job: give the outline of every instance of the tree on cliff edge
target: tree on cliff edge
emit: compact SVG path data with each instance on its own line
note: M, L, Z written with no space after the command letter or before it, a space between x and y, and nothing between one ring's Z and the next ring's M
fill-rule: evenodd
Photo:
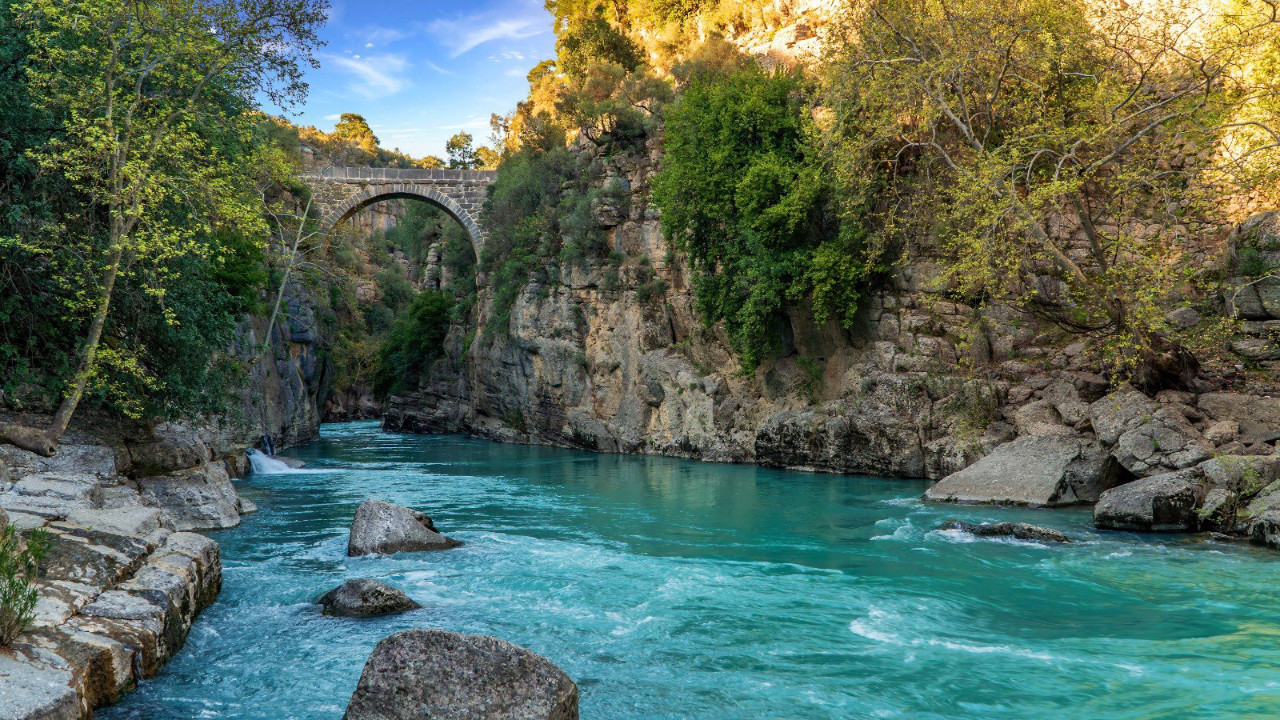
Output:
M243 169L217 140L227 133L249 132L244 113L261 93L279 105L299 101L306 92L301 73L319 42L315 33L327 10L326 0L24 0L15 7L15 17L31 37L29 84L44 110L61 122L62 132L33 155L49 172L60 174L99 208L104 248L65 248L50 239L50 252L88 252L100 270L96 287L82 289L72 310L90 317L71 379L48 427L0 426L0 440L45 455L53 455L91 381L104 380L103 362L126 371L132 361L101 345L117 279L139 260L154 260L200 250L198 242L214 226L260 227L262 210L232 177Z
M851 11L844 45L833 52L827 101L835 110L840 172L847 193L874 195L881 204L878 222L930 235L940 241L947 291L980 302L991 300L1021 307L1067 330L1097 339L1112 369L1150 389L1187 384L1196 374L1197 360L1170 337L1164 315L1169 299L1195 280L1199 265L1187 261L1185 248L1232 221L1221 213L1222 198L1244 189L1275 191L1280 172L1275 150L1280 146L1279 86L1274 68L1280 60L1280 21L1275 3L1261 0L1179 0L1131 4L1118 0L972 0L874 0Z

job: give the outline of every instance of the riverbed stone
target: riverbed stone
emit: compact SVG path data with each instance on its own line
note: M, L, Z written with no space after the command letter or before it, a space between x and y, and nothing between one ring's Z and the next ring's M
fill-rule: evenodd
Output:
M442 630L417 628L397 633L380 641L369 658L343 720L478 720L484 718L511 720L575 720L579 717L577 685L566 674L547 659L515 644L490 636L461 634Z
M163 441L132 446L128 449L130 460L130 475L135 476L161 475L201 466L210 459L210 452L202 442L189 440L184 442Z
M366 500L356 511L349 535L348 556L448 549L459 546L461 542L439 533L430 517L424 513L406 507L375 499Z
M101 507L101 489L98 477L83 473L43 472L28 475L20 479L6 492L0 494L0 507L10 512L18 512L41 516L50 519L63 519L71 510L97 508Z
M349 580L320 597L317 602L323 607L323 614L341 616L368 616L402 612L422 607L398 589L384 583L372 579L360 578Z
M981 537L1011 537L1016 539L1032 541L1065 543L1070 542L1069 538L1063 533L1057 530L1027 523L1015 522L1003 522L978 524L959 521L954 521L944 525L943 530L954 530Z
M167 526L179 531L228 528L239 524L238 497L223 462L209 462L198 467L165 475L138 478L137 483L143 502L160 510Z
M1119 482L1119 477L1108 461L1106 453L1093 441L1070 437L1046 435L1022 437L1000 446L976 463L943 479L925 492L926 500L963 503L987 503L1050 507L1094 502L1101 493Z
M69 667L56 656L48 653L37 653L12 648L0 650L0 715L15 720L80 720L81 716L79 697L73 688L73 675Z
M1094 508L1094 525L1101 529L1153 532L1192 531L1199 529L1200 523L1199 507L1206 497L1209 486L1204 470L1196 467L1139 479L1104 492Z
M76 509L67 513L66 522L88 528L101 530L126 535L145 537L161 527L161 512L154 508L140 506L133 507L106 509Z

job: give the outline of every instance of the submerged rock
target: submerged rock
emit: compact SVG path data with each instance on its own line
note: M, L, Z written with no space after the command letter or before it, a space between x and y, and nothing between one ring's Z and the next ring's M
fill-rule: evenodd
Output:
M461 542L440 534L436 529L431 518L422 512L376 499L371 499L364 502L356 511L350 531L348 555L385 554L408 551L440 550L461 546Z
M1049 507L1093 502L1105 490L1115 485L1119 480L1104 451L1094 441L1053 435L1021 437L998 447L988 455L972 465L943 479L925 492L927 500L966 503L991 503Z
M1066 543L1071 541L1064 533L1053 529L1020 522L1006 522L977 524L960 521L954 521L944 525L943 530L955 530L981 537L1011 537L1023 540Z
M397 633L381 640L368 659L343 720L470 720L482 718L501 718L505 720L576 720L578 716L578 687L559 667L529 650L494 637L418 628Z
M398 589L381 582L370 579L361 578L349 580L320 597L317 602L323 607L323 614L352 617L379 615L407 611L422 607Z

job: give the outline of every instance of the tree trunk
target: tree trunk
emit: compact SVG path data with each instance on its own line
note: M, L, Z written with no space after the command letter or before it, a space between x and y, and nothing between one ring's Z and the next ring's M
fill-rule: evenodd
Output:
M107 317L122 256L122 242L119 230L113 227L113 243L98 300L98 306L93 317L71 388L61 401L48 428L43 430L15 424L0 426L0 441L48 457L54 454L86 389L88 381L94 371L97 352Z

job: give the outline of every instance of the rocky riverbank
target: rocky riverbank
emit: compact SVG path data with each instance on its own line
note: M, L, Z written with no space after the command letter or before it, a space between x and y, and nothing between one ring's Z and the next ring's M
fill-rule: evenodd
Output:
M84 412L78 418L55 455L47 458L0 444L0 524L11 524L24 534L43 527L50 536L50 549L39 570L37 618L12 646L0 650L0 718L30 720L86 718L154 674L181 648L195 616L216 599L221 585L221 563L217 543L192 531L234 527L254 506L238 496L232 481L250 471L245 449L263 443L279 448L309 441L316 436L329 372L321 356L315 316L300 289L287 293L285 318L271 329L266 353L255 352L268 332L263 318L246 318L237 334L237 352L252 358L246 382L230 390L227 414L183 423L147 424ZM33 417L0 413L0 421L33 422Z
M164 665L182 646L195 617L216 599L221 586L221 560L216 542L188 530L234 526L249 506L239 500L229 477L244 468L240 458L212 459L200 446L128 447L124 455L135 460L124 467L116 463L120 448L91 444L66 444L50 459L6 447L0 450L0 525L11 524L24 534L43 527L49 538L49 549L39 568L38 599L33 623L8 647L0 649L0 718L58 720L91 717L94 709L114 702Z

